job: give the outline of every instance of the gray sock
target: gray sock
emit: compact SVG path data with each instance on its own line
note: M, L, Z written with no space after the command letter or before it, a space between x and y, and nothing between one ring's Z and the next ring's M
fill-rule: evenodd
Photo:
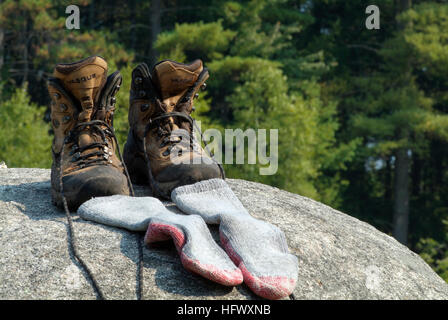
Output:
M241 270L246 284L257 294L268 299L280 299L291 294L297 281L298 265L298 259L289 252L284 234L280 229L271 224L254 218L247 211L224 180L220 179L211 179L190 185L178 187L172 191L171 198L181 210L188 214L199 215L208 223L220 225L220 235L222 244L231 258Z
M196 215L188 216L173 213L166 208L160 200L150 197L133 197L121 195L93 198L80 206L77 213L84 219L90 220L112 226L124 228L133 231L146 231L145 238L145 244L173 239L180 256L183 266L187 269L223 285L232 286L240 284L243 280L241 272L232 262L226 254L214 241L207 226L201 217Z
M163 214L167 210L158 198L148 197L141 197L134 201L132 197L120 195L109 196L93 198L85 202L78 208L77 212L81 218L97 222L106 225L123 228L133 231L145 231L147 230L150 219Z

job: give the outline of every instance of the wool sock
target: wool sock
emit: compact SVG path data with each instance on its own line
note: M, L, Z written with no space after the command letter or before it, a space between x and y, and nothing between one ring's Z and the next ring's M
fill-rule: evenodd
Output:
M179 187L173 190L171 197L174 203L185 213L195 215L200 215L207 223L219 225L221 243L230 257L243 273L244 281L253 292L262 297L269 299L280 299L291 294L297 282L298 266L298 261L297 257L289 253L284 233L277 227L267 222L256 219L250 215L224 180L220 179L212 179L189 185Z
M226 286L234 286L242 283L243 279L241 272L232 262L226 254L213 239L207 226L202 218L196 215L188 216L174 213L165 208L161 201L152 197L133 197L122 195L93 198L82 204L77 211L81 218L112 226L124 228L133 231L147 231L144 238L145 244L172 239L180 256L182 264L185 268L208 279Z

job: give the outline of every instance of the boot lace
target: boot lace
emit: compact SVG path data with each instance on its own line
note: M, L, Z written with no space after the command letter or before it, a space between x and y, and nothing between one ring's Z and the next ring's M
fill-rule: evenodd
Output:
M109 141L113 139L116 143L116 137L111 127L106 122L99 120L95 120L87 122L79 123L70 131L71 132L67 135L65 143L73 143L72 148L69 154L72 157L70 161L75 164L78 169L81 169L89 166L98 165L106 165L112 162L109 158L112 154L112 150L109 149ZM101 142L94 142L84 146L80 147L77 142L79 137L84 132L85 127L89 127L92 131L98 134L101 138ZM99 150L85 154L82 153L90 149L99 149Z
M97 299L104 300L105 296L98 284L97 280L90 269L79 254L73 226L73 222L64 193L62 165L62 161L64 154L64 148L67 143L75 142L71 152L73 155L72 161L77 163L80 167L105 164L108 159L110 154L107 148L107 137L113 139L116 145L121 165L123 166L129 187L131 196L135 196L129 174L126 166L123 161L119 145L113 129L105 122L99 120L91 121L77 124L64 139L58 165L60 192L66 217L68 222L67 227L69 252L71 257L73 257L84 271L96 295ZM137 300L141 300L142 296L143 280L143 253L142 236L136 232L135 237L138 250L137 277L136 292ZM102 142L96 142L82 147L76 146L77 138L88 125L94 130L99 133L102 138ZM80 153L88 149L102 147L103 152L98 151L84 155ZM93 159L89 158L96 157Z
M177 136L178 139L173 140L172 131L172 124L169 118L176 117L188 123L190 131L188 135L189 137L189 146L190 150L194 150L194 139L193 128L196 128L200 134L202 142L211 159L218 165L223 179L225 179L225 174L222 165L216 161L210 152L204 140L202 132L196 124L193 118L189 114L182 112L166 112L166 105L156 98L156 104L162 112L159 115L149 119L149 121L145 128L143 139L143 150L146 161L150 185L153 195L170 200L170 195L164 192L162 192L152 174L151 165L146 146L146 137L149 131L153 129L157 124L158 126L157 131L158 137L163 139L162 140L160 147L164 147L169 143L171 144L163 154L163 155L167 156L177 144L183 141L183 135ZM171 129L166 129L168 127Z

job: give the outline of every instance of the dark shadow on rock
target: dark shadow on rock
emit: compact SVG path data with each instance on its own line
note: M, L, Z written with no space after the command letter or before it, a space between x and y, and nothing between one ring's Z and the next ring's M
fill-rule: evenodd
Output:
M147 245L143 243L144 232L140 232L139 236L143 249L143 268L156 269L155 276L155 282L158 288L170 293L186 296L215 296L213 297L223 296L231 292L234 288L220 285L185 269L182 264L178 253L172 240L165 241ZM136 271L139 262L138 257L138 246L136 237L136 233L125 231L130 236L122 237L121 244L121 252L131 260L136 266ZM142 288L148 288L144 283ZM145 297L145 290L143 290L143 297ZM129 250L131 246L134 250Z
M183 267L179 256L172 240L156 243L146 246L143 242L144 232L132 232L125 229L113 227L85 220L78 217L73 222L82 223L93 224L101 228L121 234L120 250L122 254L131 260L135 266L135 286L138 287L138 271L139 259L137 237L141 243L143 250L143 268L155 270L155 277L154 281L158 288L170 293L186 296L212 296L217 297L226 295L232 291L234 287L229 287L223 286L204 278L187 270ZM147 281L143 276L143 286L142 295L144 299L147 294L148 288Z
M48 181L24 183L16 185L0 185L0 201L13 202L13 205L21 212L33 220L49 220L57 222L54 218L61 218L66 214L51 203L51 187L49 179Z
M220 285L185 269L182 265L181 261L172 241L166 241L162 243L148 246L144 246L144 267L149 268L156 269L155 280L156 285L161 289L167 292L184 296L212 296L216 297L223 296L231 292L233 288ZM158 257L163 257L163 260Z
M69 237L68 222L60 219L65 217L65 212L61 209L53 205L51 198L51 185L49 180L47 181L25 183L16 185L0 185L0 201L9 202L16 207L18 211L27 216L32 220L46 220L65 225L67 237ZM85 270L76 258L73 249L68 241L68 251L70 259L79 269L87 281L92 285L92 281ZM75 218L72 222L76 222ZM76 241L74 245L76 246Z

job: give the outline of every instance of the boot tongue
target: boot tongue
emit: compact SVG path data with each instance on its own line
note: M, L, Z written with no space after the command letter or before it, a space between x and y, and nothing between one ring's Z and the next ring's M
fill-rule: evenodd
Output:
M166 60L155 65L152 74L152 80L166 106L169 107L167 111L171 111L185 92L195 83L203 69L203 65L201 60L198 59L189 64L184 64Z
M84 147L89 145L95 142L99 142L99 137L97 137L93 135L86 132L81 134L80 135L78 139L78 146L80 147Z
M84 122L92 120L92 115L94 108L98 101L99 95L106 81L107 73L107 62L102 58L98 56L93 56L78 62L67 64L58 64L55 69L54 73L54 77L60 79L64 87L68 91L80 102L82 109L78 116L78 121Z

